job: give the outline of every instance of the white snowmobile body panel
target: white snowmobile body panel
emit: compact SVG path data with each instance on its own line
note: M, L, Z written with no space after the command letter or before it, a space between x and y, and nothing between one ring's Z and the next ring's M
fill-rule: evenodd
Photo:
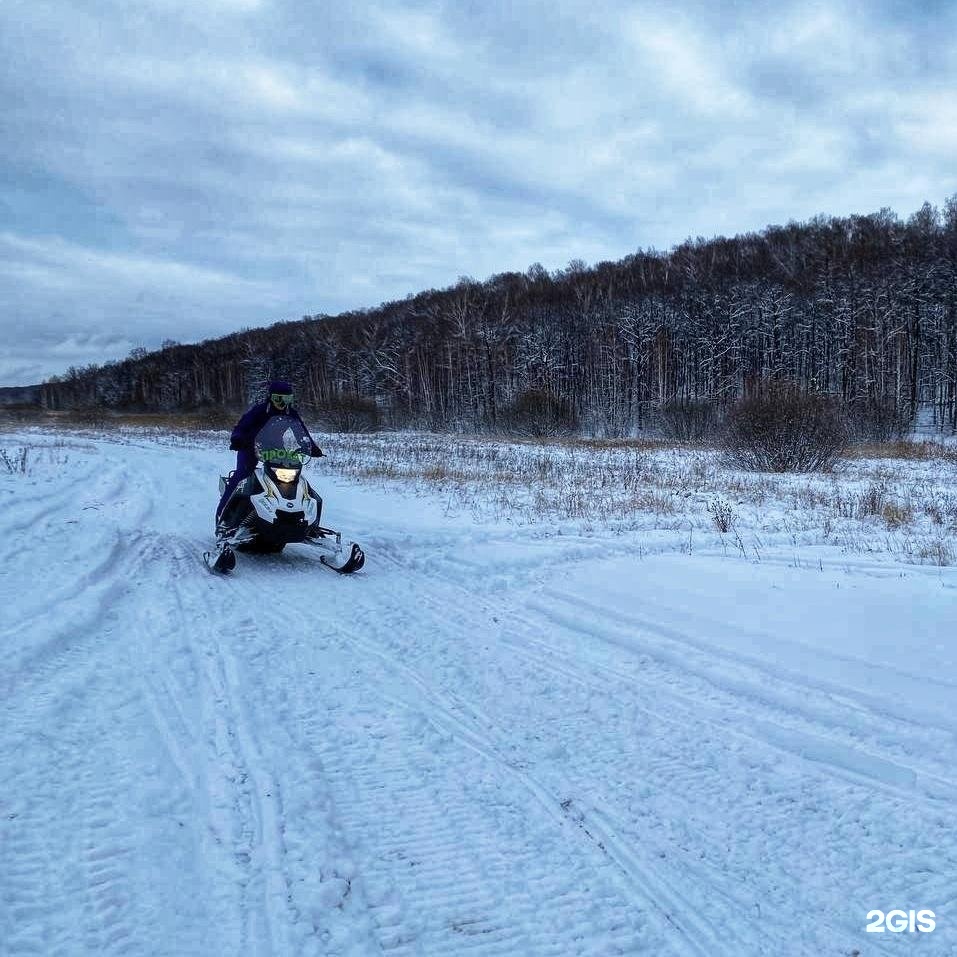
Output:
M275 525L277 512L302 512L306 523L310 526L316 522L318 515L318 506L316 500L310 493L308 483L300 476L294 497L286 498L268 475L263 467L259 466L256 470L256 476L264 491L250 496L250 501L257 515L264 521Z

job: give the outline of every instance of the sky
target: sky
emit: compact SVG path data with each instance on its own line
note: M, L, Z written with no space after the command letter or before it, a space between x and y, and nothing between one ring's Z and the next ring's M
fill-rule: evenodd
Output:
M814 216L872 212L889 206L902 216L957 193L957 4L950 2L809 3L690 0L670 4L600 0L450 0L443 2L236 0L3 0L0 17L0 385L32 384L69 367L122 358L134 347L156 348L166 339L191 342L273 322L364 307L495 273L622 258L640 248L665 250L691 236L729 235Z

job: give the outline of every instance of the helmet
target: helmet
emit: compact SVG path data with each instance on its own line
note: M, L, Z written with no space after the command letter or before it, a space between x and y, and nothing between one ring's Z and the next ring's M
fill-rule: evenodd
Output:
M268 400L280 411L284 411L293 405L294 397L293 389L290 383L284 380L272 380L268 386Z

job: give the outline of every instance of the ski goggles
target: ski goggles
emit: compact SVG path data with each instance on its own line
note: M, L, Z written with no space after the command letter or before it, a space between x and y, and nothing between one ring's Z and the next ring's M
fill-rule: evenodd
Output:
M292 405L294 397L293 394L271 393L270 396L270 400L279 408L285 409Z

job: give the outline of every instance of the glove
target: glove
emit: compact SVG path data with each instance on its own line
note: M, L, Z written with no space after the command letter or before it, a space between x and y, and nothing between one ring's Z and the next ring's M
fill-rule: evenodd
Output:
M231 451L235 451L237 452L242 449L242 445L238 439L231 439L229 447Z
M324 457L324 454L319 446L314 442L312 444L311 455L314 457Z

